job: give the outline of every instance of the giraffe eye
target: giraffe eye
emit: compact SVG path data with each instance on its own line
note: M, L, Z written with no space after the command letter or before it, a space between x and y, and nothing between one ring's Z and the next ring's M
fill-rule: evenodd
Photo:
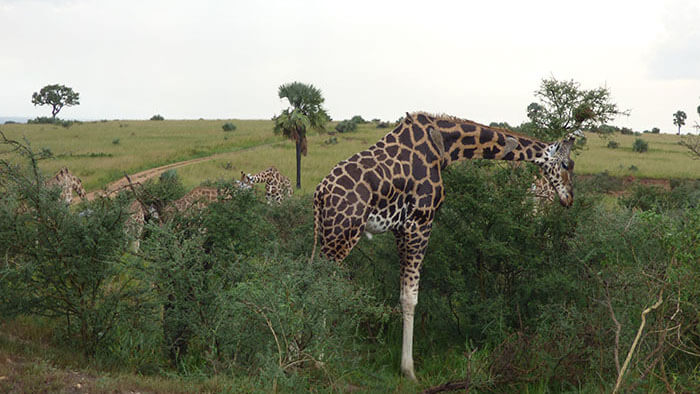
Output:
M568 170L568 164L566 162L562 162L561 165L563 169Z

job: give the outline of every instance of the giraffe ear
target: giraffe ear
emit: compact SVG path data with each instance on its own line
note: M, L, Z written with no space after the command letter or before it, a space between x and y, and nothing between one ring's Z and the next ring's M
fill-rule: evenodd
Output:
M444 142L442 133L432 127L429 127L428 130L430 137L435 144L438 150L440 157L440 159L444 158L445 154Z
M506 137L506 138L504 155L508 154L516 148L517 148L519 144L518 140L513 137L509 136Z

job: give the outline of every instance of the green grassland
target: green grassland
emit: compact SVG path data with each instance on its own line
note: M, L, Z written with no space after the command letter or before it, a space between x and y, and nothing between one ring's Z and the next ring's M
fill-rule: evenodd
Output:
M586 147L575 157L577 174L594 174L607 171L612 176L633 176L643 178L669 179L674 178L692 179L700 177L700 161L692 159L686 148L678 144L681 136L668 134L644 134L640 136L615 134L604 138L589 132ZM642 153L634 152L631 147L638 137L649 143L649 151ZM610 140L619 142L619 147L615 149L606 148Z
M34 149L49 148L55 158L42 162L41 168L51 174L64 165L81 178L89 191L101 188L124 175L184 160L211 156L212 160L180 168L178 173L186 186L191 188L207 180L239 178L241 171L252 173L274 166L295 182L295 154L293 142L272 134L273 122L268 120L195 120L129 121L116 120L109 121L78 123L68 128L50 125L8 124L0 128L10 138L18 139L26 137ZM607 171L610 175L652 178L697 178L700 173L700 162L692 159L678 143L679 136L646 134L642 136L616 135L604 138L589 133L586 147L574 154L577 174L593 174ZM337 144L329 144L329 135L314 133L309 134L308 156L302 158L302 194L308 194L336 163L368 147L390 130L379 129L372 123L359 125L357 132L337 135ZM645 153L633 152L631 147L636 138L642 138L649 143L649 151ZM238 128L232 132L224 132L221 126L226 122L233 122ZM620 147L612 150L606 147L610 140L618 141ZM333 130L334 122L327 129Z
M87 190L98 189L124 175L175 162L211 155L222 152L229 152L281 140L271 132L271 122L259 120L232 121L240 127L235 132L224 132L221 127L226 121L214 120L134 121L110 121L78 123L67 128L43 124L11 124L0 127L8 138L19 139L26 137L34 150L49 148L56 158L42 162L40 167L48 173L53 173L64 165L81 178Z

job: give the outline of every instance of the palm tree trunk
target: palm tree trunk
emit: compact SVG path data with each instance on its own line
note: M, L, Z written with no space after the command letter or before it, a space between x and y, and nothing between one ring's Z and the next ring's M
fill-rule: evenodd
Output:
M300 137L296 142L296 185L297 189L301 189L301 147L302 141Z

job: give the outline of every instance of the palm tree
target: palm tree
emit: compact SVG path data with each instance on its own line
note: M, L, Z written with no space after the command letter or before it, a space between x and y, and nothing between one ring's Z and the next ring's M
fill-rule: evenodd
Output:
M329 119L327 112L321 105L324 101L319 89L310 84L308 85L298 82L295 82L281 85L278 92L280 98L286 98L292 107L283 110L281 114L272 119L275 121L274 133L281 133L296 143L296 166L297 170L296 183L297 189L301 188L301 155L307 155L307 143L306 134L309 129L324 130L324 125Z
M680 110L673 114L674 119L673 124L678 126L678 135L680 135L680 132L681 126L685 125L685 120L687 116L685 112L681 110Z

